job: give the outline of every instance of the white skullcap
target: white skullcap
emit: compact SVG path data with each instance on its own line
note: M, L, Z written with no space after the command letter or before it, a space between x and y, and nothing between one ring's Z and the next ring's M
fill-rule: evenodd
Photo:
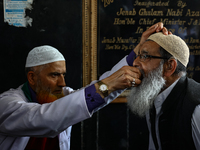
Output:
M41 46L33 48L29 53L26 60L26 64L25 67L32 67L41 65L50 63L58 61L65 61L65 59L63 55L56 49L53 47L45 45L46 46Z
M165 35L161 32L157 32L159 33L152 34L148 39L149 39L155 42L163 48L173 56L177 59L186 67L189 61L189 49L186 43L179 37L175 35Z

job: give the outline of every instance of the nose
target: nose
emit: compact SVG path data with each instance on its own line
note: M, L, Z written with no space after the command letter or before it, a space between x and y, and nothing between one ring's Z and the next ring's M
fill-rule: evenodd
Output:
M64 75L62 74L61 74L58 79L57 83L59 87L63 87L66 86L65 79Z
M137 58L133 61L133 66L136 67L138 67L140 63L139 57L135 57Z

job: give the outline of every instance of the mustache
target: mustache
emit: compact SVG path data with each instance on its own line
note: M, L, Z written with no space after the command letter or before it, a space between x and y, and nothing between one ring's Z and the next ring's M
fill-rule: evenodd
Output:
M58 91L63 91L63 88L61 87L57 87L58 88L54 89L54 91L51 92Z
M141 74L143 71L143 77L144 77L141 84L137 87L132 87L129 95L127 98L128 105L132 112L140 117L144 117L146 113L152 106L156 96L157 96L165 84L165 81L163 77L162 76L163 67L161 63L160 66L156 69L152 71L150 71L145 77L143 70L141 70Z
M142 80L145 76L144 70L142 69L138 66L134 66L132 67L138 68L141 74L141 78Z
M39 103L41 104L48 103L52 102L64 96L62 87L58 87L52 92L50 88L48 87L43 87L40 80L39 82L38 80L38 82L36 90L36 98L38 102ZM56 92L57 90L57 94Z

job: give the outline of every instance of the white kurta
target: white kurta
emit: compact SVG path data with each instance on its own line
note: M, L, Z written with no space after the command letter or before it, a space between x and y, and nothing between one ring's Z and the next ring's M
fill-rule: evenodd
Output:
M60 150L70 150L70 144L71 126L81 121L91 117L93 113L106 105L116 98L123 91L121 90L113 92L109 96L105 98L105 103L97 108L91 113L89 112L86 104L85 95L85 87L72 93L73 89L66 87L64 89L64 93L68 95L54 102L41 105L36 103L29 103L20 86L19 88L15 89L11 89L7 91L0 95L0 150L23 150L26 146L29 140L29 136L38 137L54 137L59 134L59 142ZM106 78L123 66L128 65L125 57L116 65L112 69L112 70L102 75L100 79Z

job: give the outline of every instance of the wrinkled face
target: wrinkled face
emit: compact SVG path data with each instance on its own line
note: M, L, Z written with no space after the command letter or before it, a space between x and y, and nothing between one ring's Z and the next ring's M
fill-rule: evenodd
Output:
M128 102L128 105L132 111L134 113L141 117L144 117L146 112L151 108L156 97L164 86L165 85L165 81L163 77L162 78L163 66L163 61L162 61L159 66L159 67L152 71L148 73L148 76L144 76L143 80L142 78L142 83L137 87L132 87L129 95L127 98Z
M130 92L129 96L127 97L128 103L128 105L132 111L134 113L140 116L140 117L144 117L146 112L152 107L154 101L156 96L157 96L164 86L166 82L164 78L163 77L163 66L164 62L163 59L151 58L145 57L142 56L148 55L150 55L160 57L160 46L156 43L152 41L148 41L143 44L143 45L140 50L138 55L143 55L141 56L143 57L138 56L133 63L133 66L138 67L143 75L142 83L137 87L133 87Z
M65 61L58 61L56 62L50 63L44 67L36 78L37 78L36 81L37 81L35 90L37 95L37 99L39 103L46 103L54 101L59 98L62 97L63 97L63 91L62 89L65 85L66 87L64 76L65 78L66 70Z
M148 73L154 70L159 67L160 63L162 59L159 59L151 58L143 60L139 58L141 57L138 57L134 60L133 65L134 66L140 69L147 77ZM161 57L160 52L160 46L156 43L153 41L146 41L142 46L139 51L138 55L149 55Z

